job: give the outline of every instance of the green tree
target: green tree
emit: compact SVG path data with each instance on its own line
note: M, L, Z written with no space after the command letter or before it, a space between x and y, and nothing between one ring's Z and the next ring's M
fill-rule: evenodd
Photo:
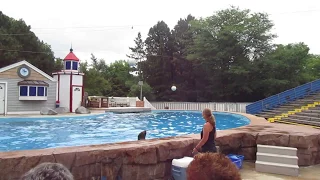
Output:
M130 97L139 97L140 99L140 87L137 82L138 78L133 78L133 80L129 81L131 80L126 81L126 86L131 88L130 89L128 95ZM155 97L152 90L151 86L146 83L144 83L142 87L143 95L143 97L145 97L149 100L154 100L155 98Z
M269 87L263 90L265 97L278 93L291 88L295 87L308 81L304 74L304 70L307 64L307 62L310 56L309 53L309 47L303 43L296 43L298 44L277 45L275 49L267 55L265 60L261 63L263 67L263 75L261 80L260 78L260 83L256 82L257 85L260 84L260 88L264 88Z
M85 90L91 95L99 95L121 97L132 96L136 96L137 92L137 87L138 78L130 74L130 72L132 69L127 62L122 60L116 61L108 66L103 59L97 59L92 53L91 58L91 66L86 62L81 63L80 66L81 71L85 74L85 81L84 79ZM146 83L143 88L145 97L146 96L152 97L152 91L151 87Z
M130 86L126 85L128 84L127 81L132 81L133 77L134 76L130 74L131 69L128 63L129 62L127 62L123 60L118 60L120 61L114 61L116 62L110 64L108 68L104 69L107 71L105 73L108 80L112 85L112 89L109 91L105 93L109 95L109 96L122 97L126 97L128 94L130 90Z
M98 96L107 95L106 92L110 92L112 88L112 84L105 78L104 73L105 69L101 69L99 65L95 65L96 58L95 58L93 54L92 55L91 60L93 65L90 67L87 61L83 62L80 64L80 68L81 72L85 74L84 79L84 83L85 91L91 96ZM101 63L104 60L100 60Z
M5 15L0 11L0 68L22 60L26 60L34 65L48 74L52 74L55 69L55 61L54 54L51 49L50 45L47 44L39 40L37 36L31 31L31 27L27 25L22 19L16 20Z
M244 101L246 97L253 93L253 88L250 83L255 78L250 72L252 64L265 56L267 52L271 51L272 47L271 41L276 36L270 32L274 24L268 19L268 15L263 13L251 13L249 9L241 10L235 6L227 9L219 11L210 17L194 21L191 26L194 36L194 43L188 48L189 52L188 59L193 60L197 66L202 67L201 77L205 83L203 86L202 99L209 101Z
M102 76L101 75L98 71L92 68L90 68L87 72L85 76L85 89L88 93L90 95L99 96L106 95L105 92L110 92L112 88L112 84Z
M98 60L92 53L91 55L91 59L90 57L92 64L92 68L100 72L104 72L106 70L107 66L104 59L100 59Z
M171 99L170 97L172 94L170 88L174 82L173 75L174 77L174 68L172 64L173 56L173 38L170 30L166 23L162 21L160 21L149 30L148 36L145 41L146 47L146 54L147 58L145 62L144 60L142 66L144 80L153 88L153 91L156 95L157 100L164 100Z
M195 70L194 66L192 61L187 60L188 51L187 47L193 44L193 33L190 29L190 22L196 19L192 15L188 15L186 19L180 19L177 24L172 31L172 35L174 39L173 48L173 56L172 65L174 69L173 73L173 77L174 83L177 86L178 90L177 92L172 92L172 99L176 101L197 101L197 94L198 88L197 90L197 85L202 82L200 77L196 79L194 70Z
M57 58L56 57L54 66L53 71L56 72L63 70L64 66L63 63L63 59L59 58Z
M131 49L131 54L126 56L128 57L135 60L137 65L137 68L139 72L139 77L140 81L142 78L141 65L141 61L144 61L146 57L145 46L145 44L143 40L140 31L134 41L135 43L135 47L129 47L130 51Z
M306 65L304 69L304 78L307 80L305 81L310 81L315 80L320 78L320 55L317 55L311 54L307 60Z

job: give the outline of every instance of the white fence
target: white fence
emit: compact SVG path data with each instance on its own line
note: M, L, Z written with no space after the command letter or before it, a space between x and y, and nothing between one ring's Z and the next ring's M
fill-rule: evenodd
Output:
M168 107L169 109L178 110L202 110L205 108L209 108L214 111L223 111L236 112L240 112L245 113L246 111L246 106L252 103L242 103L222 102L207 102L203 103L199 102L149 102L157 109L165 109L165 107Z

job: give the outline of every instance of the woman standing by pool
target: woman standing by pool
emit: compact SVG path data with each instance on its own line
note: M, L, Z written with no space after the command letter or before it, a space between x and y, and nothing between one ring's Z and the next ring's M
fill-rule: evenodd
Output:
M215 147L216 129L216 124L214 116L212 113L213 112L209 109L207 108L203 110L202 115L206 122L203 127L202 131L201 132L201 139L200 141L195 148L194 148L192 153L195 154L199 152L213 152L213 153L217 152L216 145Z

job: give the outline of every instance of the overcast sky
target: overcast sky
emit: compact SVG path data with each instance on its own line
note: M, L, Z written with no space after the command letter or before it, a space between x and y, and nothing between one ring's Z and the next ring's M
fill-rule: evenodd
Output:
M119 0L115 1L101 0L57 0L53 1L45 0L1 0L0 11L9 16L17 19L21 18L25 20L27 24L32 26L32 29L40 39L51 45L56 57L64 58L69 51L72 42L74 53L82 60L88 60L92 52L96 57L105 59L108 63L116 60L127 59L126 54L130 53L128 46L135 46L133 41L139 31L142 32L143 38L145 38L150 27L156 24L160 20L164 20L172 29L180 18L185 18L189 13L196 17L204 17L212 15L214 11L230 7L232 5L250 9L254 11L264 12L268 13L275 24L274 32L279 36L275 42L278 43L286 43L305 42L310 48L312 53L320 54L320 27L319 23L320 11L320 0L272 0L267 1L247 0L224 0L220 1L210 0L163 0L159 1L147 0Z

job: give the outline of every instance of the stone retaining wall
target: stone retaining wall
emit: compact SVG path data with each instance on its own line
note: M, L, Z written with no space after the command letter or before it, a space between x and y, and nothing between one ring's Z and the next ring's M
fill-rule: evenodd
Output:
M0 153L0 180L16 180L22 175L30 169L43 162L56 162L64 164L73 174L76 180L98 180L105 176L109 180L116 179L117 176L120 176L122 180L153 180L168 179L171 174L171 161L175 158L181 158L185 156L190 156L193 148L197 140L189 136L177 137L158 139L121 143L101 145L77 147L50 149L27 151L20 151Z
M265 145L269 145L289 147L293 147L298 149L297 153L298 159L299 157L298 164L300 166L308 166L318 164L320 164L320 130L316 130L311 128L301 128L297 126L277 124L272 125L251 125L231 130L221 132L220 136L216 140L217 145L219 145L220 152L227 154L231 153L240 154L244 155L246 160L256 160L257 144Z
M98 180L106 176L108 180L115 179L120 176L122 180L168 180L171 175L171 161L175 158L181 158L185 156L190 156L193 148L199 140L199 135L186 136L158 139L100 145L64 148L24 151L6 152L0 153L0 180L16 180L22 175L30 169L43 162L58 162L64 164L73 174L76 180ZM232 130L218 131L218 136L216 140L221 152L226 154L230 153L243 154L247 160L254 160L256 156L256 145L259 144L294 147L298 148L299 166L306 166L320 163L320 131L316 131L312 129L306 129L306 132L300 131L293 127L268 125L250 125L248 126L239 128Z

